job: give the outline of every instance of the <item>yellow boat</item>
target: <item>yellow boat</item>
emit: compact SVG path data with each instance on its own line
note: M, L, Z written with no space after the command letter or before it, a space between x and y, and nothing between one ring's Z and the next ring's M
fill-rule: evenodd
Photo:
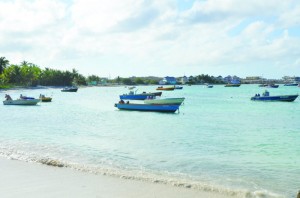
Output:
M170 91L172 91L176 88L174 87L163 87L161 86L155 89L157 90Z
M40 100L43 102L51 102L52 100L52 98L51 97L47 97L43 95L40 95Z

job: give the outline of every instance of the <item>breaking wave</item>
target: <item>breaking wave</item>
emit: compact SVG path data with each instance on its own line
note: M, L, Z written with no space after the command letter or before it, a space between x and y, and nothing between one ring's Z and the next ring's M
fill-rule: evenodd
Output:
M228 188L218 185L202 182L197 181L190 179L177 178L174 176L158 174L155 174L143 171L134 171L126 170L115 168L111 168L88 165L70 162L65 161L61 159L56 159L49 157L42 157L35 154L37 153L28 153L9 148L4 147L0 147L0 157L2 157L13 160L18 160L28 162L32 162L41 164L49 166L58 167L70 168L78 171L87 172L95 174L105 175L124 179L144 181L149 182L170 185L177 187L188 188L207 192L211 192L239 198L283 198L284 196L280 195L264 190L251 191L243 189L234 189Z

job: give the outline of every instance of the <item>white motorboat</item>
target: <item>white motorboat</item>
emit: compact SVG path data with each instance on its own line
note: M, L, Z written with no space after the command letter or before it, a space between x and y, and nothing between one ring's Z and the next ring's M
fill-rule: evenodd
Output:
M3 101L3 104L6 105L37 105L38 102L40 102L40 99L18 99L16 100L7 100Z
M144 100L144 103L147 104L164 104L181 105L185 99L184 97L180 98L170 98L154 99L156 98L152 99L148 99Z

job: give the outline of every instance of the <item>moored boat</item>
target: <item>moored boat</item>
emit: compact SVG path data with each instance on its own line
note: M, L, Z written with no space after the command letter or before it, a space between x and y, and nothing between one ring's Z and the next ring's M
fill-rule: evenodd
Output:
M184 102L185 98L183 97L181 98L171 98L155 99L148 99L144 100L144 103L147 104L167 104L180 105Z
M295 82L296 83L287 83L283 85L285 86L296 86L300 85L300 84Z
M144 100L148 98L146 97L153 96L161 96L162 92L150 92L148 93L144 92L140 94L136 94L135 92L131 91L130 90L129 94L124 94L119 96L120 99L123 100Z
M78 88L78 87L73 86L71 87L66 87L61 90L61 92L77 92Z
M212 85L208 83L203 84L208 88L213 88L213 85Z
M227 84L226 83L225 87L238 87L242 84L229 84L231 83Z
M298 94L296 95L282 95L274 96L270 96L269 92L266 90L262 95L261 97L260 94L257 94L253 97L251 97L251 100L258 101L276 101L291 102L295 100L298 96Z
M172 91L176 88L174 87L167 87L159 86L161 87L156 88L156 90L168 91Z
M166 105L158 104L160 105L154 104L156 105L150 104L142 104L120 103L116 103L115 106L116 107L121 110L128 110L141 111L145 111L162 112L168 112L172 113L176 112L179 108L180 105Z
M174 86L174 89L183 89L183 86Z
M280 85L270 84L265 87L272 88L278 88L279 86Z
M19 99L13 100L10 96L6 94L5 96L6 100L4 101L3 102L4 105L35 105L39 102L41 101L38 99L31 98L29 99L24 99L24 97Z
M135 86L132 86L127 88L130 90L132 90L136 88Z
M40 97L39 97L42 102L51 102L52 100L52 98L51 97L47 97L44 95L40 94Z

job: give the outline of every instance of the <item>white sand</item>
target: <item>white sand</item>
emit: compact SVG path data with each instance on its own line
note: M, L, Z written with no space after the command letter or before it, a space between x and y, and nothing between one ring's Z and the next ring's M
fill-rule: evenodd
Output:
M191 189L170 186L168 185L151 183L140 181L129 180L107 176L97 175L90 173L86 173L66 168L61 168L13 160L9 160L0 158L0 198L53 198L55 197L60 198L158 198L162 197L183 198L196 198L194 197L205 198L209 197L214 198L226 198L226 196L208 192L203 192Z

